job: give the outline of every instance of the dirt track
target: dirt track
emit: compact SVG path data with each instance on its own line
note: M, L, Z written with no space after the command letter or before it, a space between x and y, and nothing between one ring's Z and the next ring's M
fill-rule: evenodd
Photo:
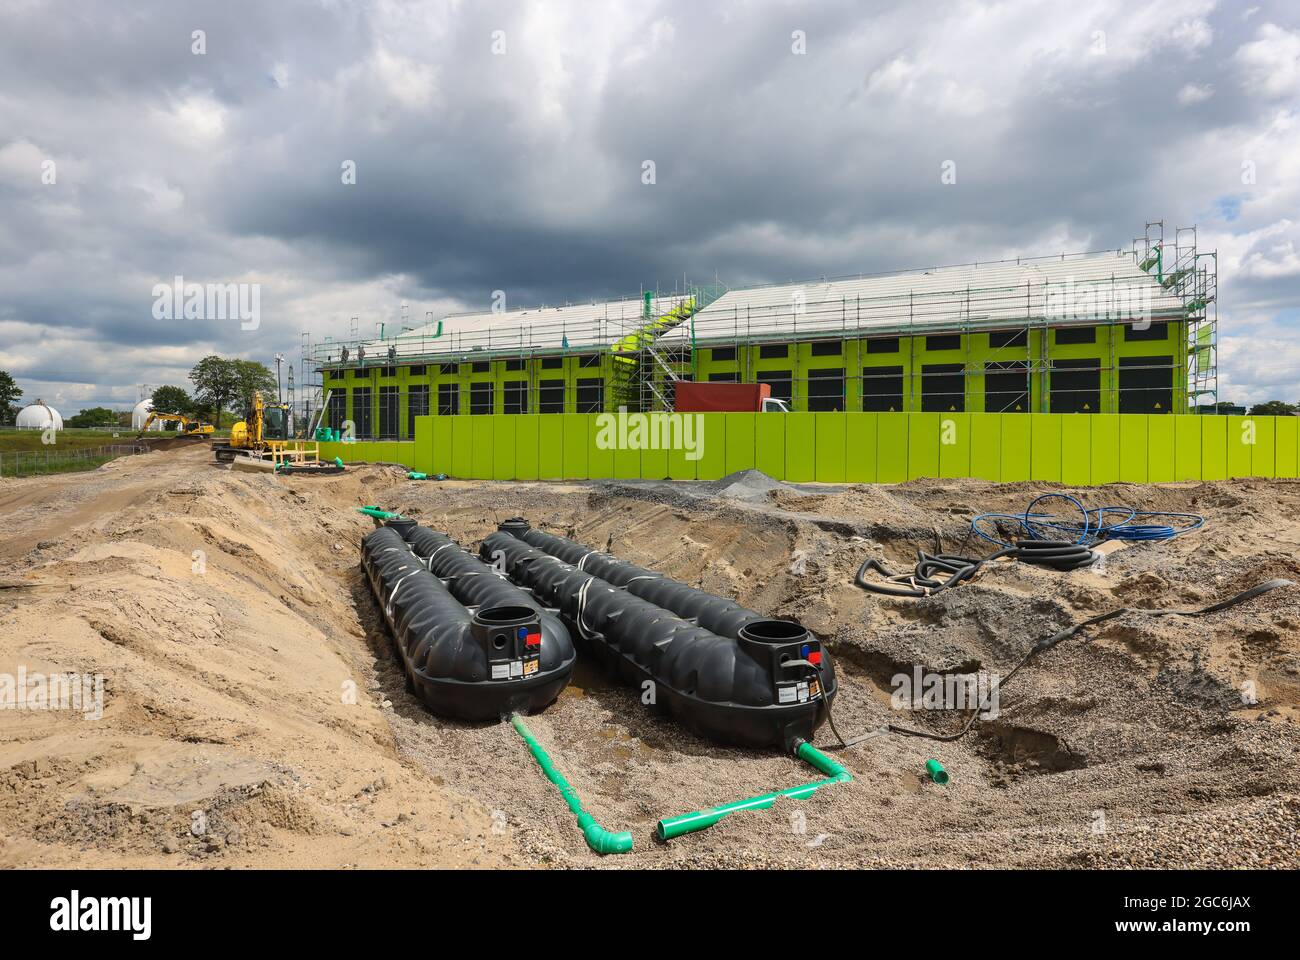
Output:
M1300 483L1284 481L1116 486L1085 494L1091 503L1123 502L1206 514L1205 529L1170 543L1132 547L1110 556L1105 569L1059 574L1010 563L989 569L978 581L922 601L872 598L850 584L853 571L868 552L904 568L938 525L950 548L960 545L974 511L1021 508L1041 485L928 480L899 486L719 491L653 485L413 483L391 468L361 467L340 478L283 479L214 469L203 450L181 449L122 459L92 473L0 483L0 673L77 670L107 677L103 720L50 711L0 711L0 865L371 866L683 865L1296 866L1300 835L1300 586L1204 619L1125 617L1044 654L1002 693L1001 715L956 744L883 736L838 754L856 779L800 802L731 817L709 831L662 845L649 839L655 818L806 781L810 772L789 758L719 749L647 714L632 694L583 668L556 704L528 722L605 827L634 831L637 853L600 861L586 850L572 818L507 725L469 726L435 719L405 693L357 566L357 541L371 526L352 506L380 502L472 544L512 513L778 616L795 617L829 640L844 681L834 716L845 735L897 721L952 730L958 720L890 710L890 677L920 664L930 669L1005 670L1037 638L1114 606L1200 606L1274 576L1300 580ZM923 780L924 758L939 755L954 778L945 789ZM1254 683L1259 703L1243 704L1241 684Z

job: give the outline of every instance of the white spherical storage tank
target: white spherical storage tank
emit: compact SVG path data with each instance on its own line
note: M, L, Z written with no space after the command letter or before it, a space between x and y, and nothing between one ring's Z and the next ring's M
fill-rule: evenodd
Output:
M145 398L137 403L133 409L132 418L132 429L139 430L143 429L150 413L153 409L153 404L151 398ZM163 431L164 421L157 420L148 428L152 431Z
M15 426L22 429L32 429L43 430L52 426L56 430L63 430L63 421L57 410L37 399L36 403L24 407L18 414L15 421Z

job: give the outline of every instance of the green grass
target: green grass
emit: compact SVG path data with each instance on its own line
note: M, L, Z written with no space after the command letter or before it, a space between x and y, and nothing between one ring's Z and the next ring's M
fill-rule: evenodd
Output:
M42 442L43 430L19 430L12 428L0 428L0 453L24 451L52 451L93 447L112 444L131 444L134 440L137 432L128 428L108 429L67 429L56 432L54 445L47 445Z

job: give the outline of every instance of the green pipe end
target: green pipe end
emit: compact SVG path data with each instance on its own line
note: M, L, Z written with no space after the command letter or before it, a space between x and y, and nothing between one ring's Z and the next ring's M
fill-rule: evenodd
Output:
M944 785L948 784L950 779L949 775L940 762L936 759L931 758L926 761L926 769L931 780L935 783L940 785Z
M422 472L412 471L407 473L407 478L413 480L427 480L427 474Z
M820 751L807 741L802 741L796 751L796 756L808 763L826 776L838 782L851 782L853 778L846 768L833 759Z

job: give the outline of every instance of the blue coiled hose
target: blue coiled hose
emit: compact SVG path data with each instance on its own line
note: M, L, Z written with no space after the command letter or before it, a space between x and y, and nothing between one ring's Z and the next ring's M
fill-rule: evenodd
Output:
M1108 540L1143 541L1158 541L1167 540L1199 528L1204 524L1204 517L1197 514L1138 510L1128 506L1107 506L1087 508L1075 497L1061 493L1045 493L1034 499L1022 514L985 513L974 518L971 523L973 532L985 540L1003 547L1016 545L981 530L981 524L1001 521L1018 525L1028 540L1065 540L1074 544L1089 545ZM1038 511L1043 502L1062 499L1078 512L1078 520ZM1171 523L1151 522L1166 519Z

